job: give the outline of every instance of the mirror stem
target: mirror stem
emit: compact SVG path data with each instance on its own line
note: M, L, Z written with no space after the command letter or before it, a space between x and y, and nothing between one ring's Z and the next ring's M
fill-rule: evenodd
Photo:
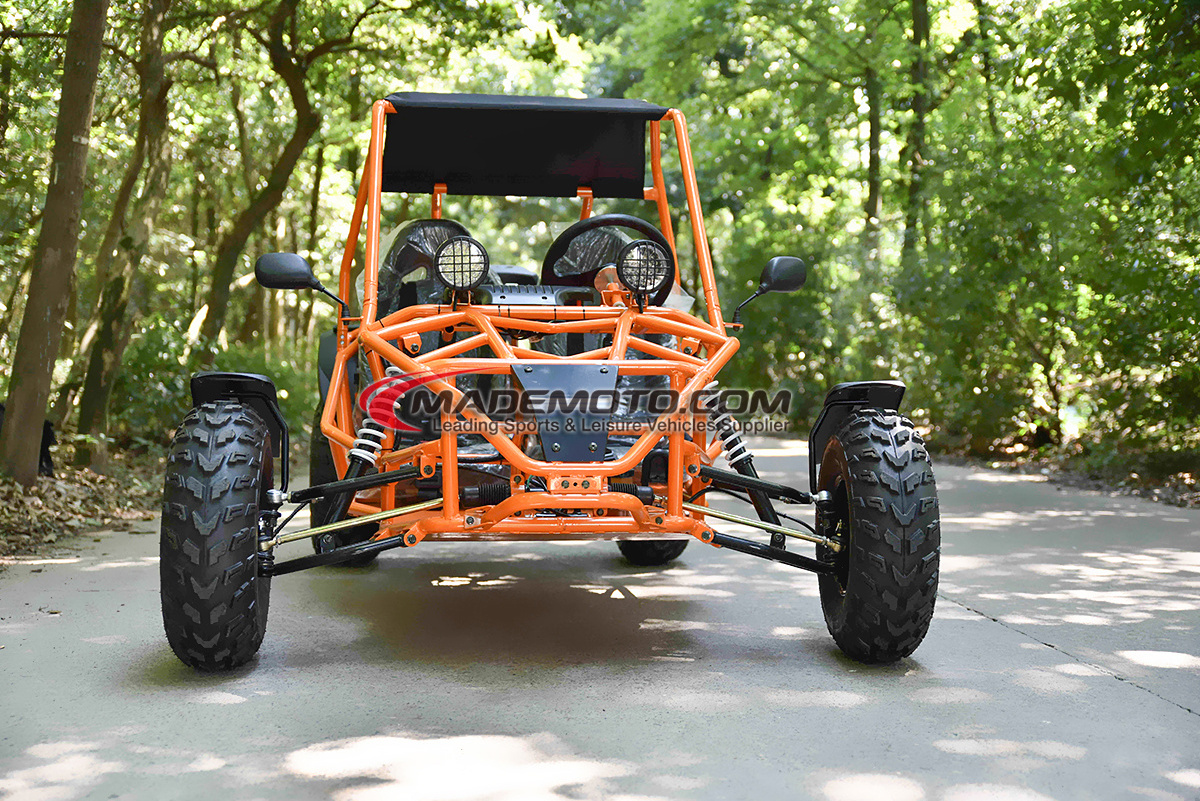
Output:
M340 298L329 290L319 282L313 288L327 296L339 305L341 309L341 316L345 318L349 317L348 303Z
M765 293L761 286L756 291L739 305L736 308L732 319L731 324L736 325L740 325L740 315L742 308L749 304L758 297Z

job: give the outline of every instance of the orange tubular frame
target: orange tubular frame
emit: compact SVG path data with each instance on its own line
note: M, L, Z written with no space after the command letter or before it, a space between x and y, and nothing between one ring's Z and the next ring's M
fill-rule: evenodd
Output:
M661 122L673 123L707 318L655 306L639 312L637 307L416 305L377 319L380 252L382 157L386 115L397 112L386 100L373 104L371 138L341 266L340 296L350 298L354 263L364 218L366 225L364 288L361 317L338 319L338 352L320 425L330 442L339 475L344 475L355 436L354 403L347 378L349 361L364 353L373 380L382 379L391 364L408 373L456 367L491 374L512 374L516 366L536 360L601 361L618 369L618 375L666 375L680 396L680 409L690 409L690 398L707 386L738 349L738 341L725 334L684 116L676 109L649 124L652 185L644 190L645 200L655 203L661 230L674 252L675 244L662 167ZM424 539L670 538L691 535L708 542L713 535L701 518L686 514L682 502L699 488L698 465L711 463L719 451L719 442L708 443L702 427L696 427L693 411L663 414L619 460L572 464L537 460L526 454L514 437L503 432L482 434L513 472L512 496L496 505L460 510L456 435L447 431L437 439L395 451L386 440L378 465L381 470L442 465L442 510L399 517L384 524L376 539L404 532L409 546ZM609 491L607 482L637 467L664 436L669 444L667 478L653 504L645 505L633 495ZM565 357L518 346L521 335L542 335L571 332L611 334L611 346ZM436 330L468 333L467 338L415 356L394 345L405 336ZM373 504L355 499L350 514L364 515L396 507L394 485L388 485ZM550 491L525 493L517 476L542 476ZM432 216L440 217L443 195L454 187L432 186ZM446 391L461 399L452 377L428 383L433 392ZM644 334L669 334L676 338L678 351L646 340ZM592 214L592 189L579 187L583 218ZM536 515L542 509L573 509L587 514L568 517ZM461 355L484 346L493 352L490 358L466 358ZM462 416L477 422L488 422L486 416L468 409ZM653 358L627 359L629 347ZM691 442L684 437L686 427L694 431ZM683 341L694 344L685 354Z

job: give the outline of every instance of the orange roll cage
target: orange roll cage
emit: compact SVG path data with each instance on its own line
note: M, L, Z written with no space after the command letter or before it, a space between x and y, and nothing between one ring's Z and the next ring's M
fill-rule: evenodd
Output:
M679 409L692 409L691 397L705 388L737 350L739 342L725 333L684 115L674 108L648 126L652 185L644 189L644 199L655 204L660 229L674 253L676 245L662 168L662 121L673 125L707 319L669 308L649 307L641 312L636 305L575 306L413 305L378 319L383 143L387 115L398 113L392 103L382 99L372 105L370 142L340 269L339 296L349 299L359 236L366 220L365 262L361 316L338 318L336 359L320 421L321 431L329 440L339 475L347 473L347 454L355 439L354 403L348 378L350 360L364 354L373 381L381 380L391 364L410 374L454 367L481 373L511 375L516 367L537 360L602 361L617 368L619 375L665 375L680 398ZM711 463L720 451L720 440L709 441L694 412L676 411L661 415L619 460L583 463L544 461L529 456L522 447L523 433L481 432L512 471L512 495L497 505L460 509L457 437L446 424L439 438L397 450L389 433L377 466L383 471L413 465L422 476L431 476L441 467L442 509L417 512L386 521L375 539L404 534L407 545L430 539L670 538L691 535L709 543L713 535L701 518L686 513L683 501L704 486L698 466ZM666 483L655 486L655 503L647 505L632 495L609 491L609 481L635 468L664 437L669 442ZM610 346L564 357L519 346L522 335L570 333L610 334ZM466 338L415 356L403 351L393 343L432 330L468 334ZM355 498L349 513L361 516L397 508L395 483L381 488L377 503ZM439 182L432 187L431 218L441 218L444 196L455 188ZM456 402L462 398L451 376L427 383L434 392L449 392ZM592 215L593 195L590 187L579 187L582 220ZM524 492L524 480L535 476L543 478L549 491ZM647 334L673 335L676 346L670 349L643 338ZM585 513L571 517L537 515L543 509L571 509ZM465 358L461 354L485 346L493 352L489 358ZM482 413L466 408L462 416L478 424L490 422ZM629 347L653 358L626 359ZM454 413L443 410L443 423L449 423Z

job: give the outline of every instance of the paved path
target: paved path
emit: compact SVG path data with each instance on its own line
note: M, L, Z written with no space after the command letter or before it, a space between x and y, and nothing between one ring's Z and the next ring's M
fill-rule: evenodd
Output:
M275 798L539 801L552 798L671 799L995 800L1200 798L1200 512L1066 490L1020 476L947 467L939 469L944 535L942 594L928 639L912 658L890 667L864 667L839 656L824 628L812 575L694 543L670 570L641 570L622 563L613 544L432 544L383 555L377 567L355 571L325 569L279 578L274 589L268 638L256 663L229 676L198 676L175 661L162 638L158 607L155 531L112 533L57 556L9 565L0 584L0 799ZM804 476L804 445L774 442L758 462L772 478Z

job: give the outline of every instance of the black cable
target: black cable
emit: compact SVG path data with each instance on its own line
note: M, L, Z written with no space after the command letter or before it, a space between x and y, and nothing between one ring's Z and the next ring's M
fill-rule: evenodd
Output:
M304 508L309 505L310 501L303 501L280 523L276 525L276 530L281 530Z

